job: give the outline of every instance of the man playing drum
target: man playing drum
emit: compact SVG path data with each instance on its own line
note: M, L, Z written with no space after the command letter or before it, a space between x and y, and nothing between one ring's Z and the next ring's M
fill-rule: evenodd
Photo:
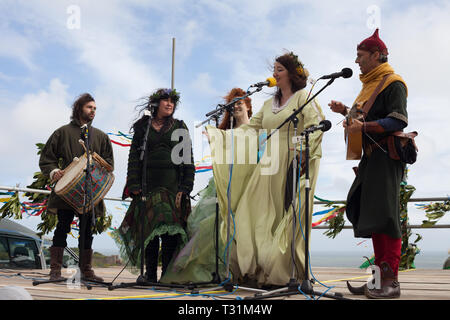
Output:
M58 169L61 167L66 169L76 157L80 157L86 152L79 140L83 138L83 125L88 127L90 152L99 154L113 169L113 151L108 135L91 125L96 113L96 102L90 94L84 93L77 98L72 107L71 122L59 128L51 135L42 151L39 162L40 170L54 182L58 181L66 174L65 170ZM51 214L57 214L58 220L53 239L53 244L50 250L51 255L50 268L50 280L62 280L61 271L64 249L67 245L67 235L71 230L71 224L74 218L82 210L76 209L52 191L49 198L47 212ZM103 279L95 275L91 265L93 251L92 246L93 239L92 228L88 227L85 232L84 248L80 248L81 263L80 267L82 280L104 281ZM94 208L95 216L105 215L105 206L102 199ZM82 220L84 215L79 215L80 225ZM81 208L84 203L80 203Z

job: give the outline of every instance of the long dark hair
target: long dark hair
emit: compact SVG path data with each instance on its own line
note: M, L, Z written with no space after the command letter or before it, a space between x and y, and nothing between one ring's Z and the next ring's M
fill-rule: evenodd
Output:
M309 75L308 70L304 69L303 65L299 60L297 56L291 52L290 52L276 58L275 61L283 65L287 69L291 86L291 90L293 93L306 87L307 83L307 79ZM280 101L282 94L280 89L277 89L275 96L278 101Z
M130 129L130 133L134 132L143 126L148 116L144 115L144 110L149 110L151 113L153 118L155 118L158 112L160 100L171 98L174 104L174 108L172 114L166 118L163 126L163 130L169 122L170 124L173 120L173 115L175 112L180 100L180 96L176 89L169 89L162 88L158 89L150 95L139 99L140 103L135 107L135 110L139 110L138 115L135 121L132 125Z
M70 118L72 120L77 119L79 121L82 113L82 109L85 104L90 102L93 101L95 102L94 98L88 93L84 93L77 97L72 106L72 114Z

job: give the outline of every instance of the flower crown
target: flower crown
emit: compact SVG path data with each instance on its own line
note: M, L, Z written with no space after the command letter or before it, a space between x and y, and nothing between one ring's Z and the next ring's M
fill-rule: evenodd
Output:
M308 76L305 72L304 66L299 59L297 55L296 55L291 51L289 54L293 60L296 66L296 70L299 75L307 77Z
M162 99L166 99L170 98L174 103L177 103L178 102L180 98L180 94L175 90L177 89L158 89L157 91L153 93L150 97L150 101L155 102L157 102L161 100Z

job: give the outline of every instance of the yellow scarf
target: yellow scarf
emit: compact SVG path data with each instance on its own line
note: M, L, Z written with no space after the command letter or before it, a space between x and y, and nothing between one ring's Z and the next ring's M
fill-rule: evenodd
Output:
M402 77L394 73L394 69L387 63L383 63L366 74L360 74L360 79L363 85L362 88L353 105L357 104L358 105L363 106L365 102L369 100L370 97L379 83L383 78L387 74L391 74L387 79L380 91L380 92L384 90L388 85L395 81L400 81L404 84L407 92L407 87L405 82Z

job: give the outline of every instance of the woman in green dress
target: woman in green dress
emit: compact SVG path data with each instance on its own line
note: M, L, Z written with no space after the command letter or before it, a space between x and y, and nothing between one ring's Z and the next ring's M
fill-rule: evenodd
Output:
M288 176L294 155L302 156L302 169L304 165L304 145L292 145L294 129L292 124L285 124L267 141L264 152L258 163L251 161L252 156L259 150L237 145L232 149L222 141L227 141L227 132L208 126L207 131L210 137L211 153L213 157L213 168L221 215L225 222L230 211L233 219L231 224L223 228L231 230L233 241L229 263L234 280L242 284L261 287L267 285L286 285L291 278L293 267L295 268L295 278L299 280L303 278L305 263L304 240L297 223L294 246L291 247L293 231L293 215L290 192L285 192L292 190L292 180ZM305 89L307 82L308 73L296 55L291 52L277 57L274 63L273 76L277 82L277 89L273 97L267 100L259 111L253 116L248 125L242 125L233 136L245 135L245 139L253 137L257 138L264 129L268 133L279 125L307 101L308 93ZM309 136L310 156L309 164L310 172L310 191L309 203L313 203L314 191L317 179L321 154L322 131L316 131ZM321 108L317 101L313 100L298 113L298 134L308 127L319 124L324 118ZM230 151L237 153L246 151L250 157L247 163L233 164L232 179L230 175L229 165L217 158ZM305 178L300 177L300 193L301 197L300 212L296 210L295 217L300 216L303 229L306 215L312 216L312 205L306 213L304 202Z
M195 170L193 162L192 145L187 127L182 120L175 119L173 115L179 102L179 95L176 90L166 89L159 89L149 97L142 106L143 116L133 124L132 129L134 133L129 154L127 180L124 197L131 196L133 200L118 231L122 256L128 257L133 267L139 267L141 263L141 241L144 242L145 251L146 281L157 282L157 267L161 241L162 274L164 274L171 259L178 246L182 245L187 242L186 225L186 220L190 212L189 195L193 187ZM141 160L141 151L146 132L145 162ZM144 162L146 163L146 180L142 179ZM142 194L144 186L147 194ZM144 232L140 231L143 222ZM151 122L149 118L148 112L151 112Z
M204 283L219 279L224 280L226 276L224 261L223 256L225 244L221 236L219 239L219 245L217 250L219 261L216 267L215 229L216 217L216 200L217 196L215 187L214 178L211 178L206 188L200 192L200 198L188 219L187 228L189 239L188 243L184 246L174 258L170 264L168 269L160 281L166 283ZM232 116L226 110L218 128L225 130L230 129L230 116L233 123L233 128L237 128L245 124L249 124L249 119L252 115L252 106L250 97L247 97L235 103ZM240 88L234 88L224 97L225 103L230 103L233 99L245 96L245 91Z

